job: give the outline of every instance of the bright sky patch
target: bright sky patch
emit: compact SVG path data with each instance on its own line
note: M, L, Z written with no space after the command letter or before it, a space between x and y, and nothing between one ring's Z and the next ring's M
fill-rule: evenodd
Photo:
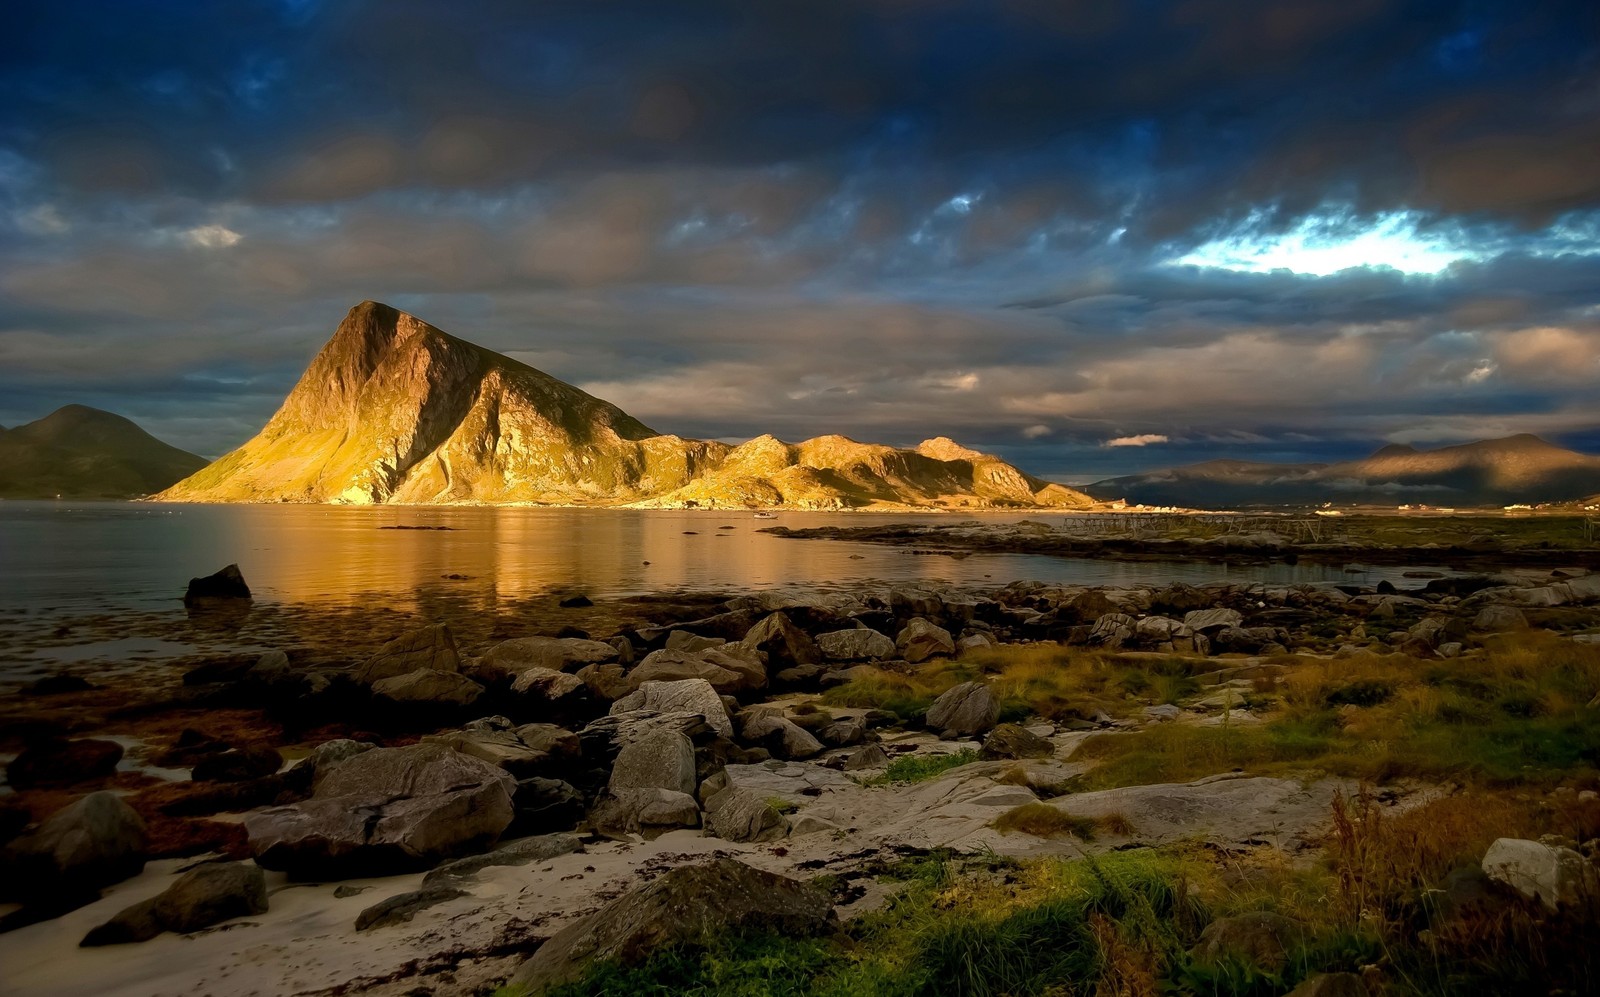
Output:
M1279 233L1261 231L1262 216L1256 213L1233 233L1200 246L1170 263L1260 273L1282 270L1321 277L1356 267L1388 268L1411 274L1437 274L1455 262L1481 257L1443 236L1419 231L1420 214L1408 211L1396 211L1363 221L1343 216L1308 216L1292 229Z

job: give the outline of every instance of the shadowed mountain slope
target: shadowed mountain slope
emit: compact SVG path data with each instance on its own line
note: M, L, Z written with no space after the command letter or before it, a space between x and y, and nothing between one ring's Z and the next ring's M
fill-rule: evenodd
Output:
M789 445L766 435L736 447L657 433L615 406L517 361L451 336L403 312L372 301L353 308L271 420L254 439L159 496L165 500L209 502L260 501L376 503L518 502L605 505L844 508L875 506L1076 506L1090 501L1081 493L1028 476L1000 460L938 438L911 450L861 444L835 435Z
M130 498L157 492L205 465L205 459L159 441L123 416L80 405L67 405L37 421L0 432L0 498Z

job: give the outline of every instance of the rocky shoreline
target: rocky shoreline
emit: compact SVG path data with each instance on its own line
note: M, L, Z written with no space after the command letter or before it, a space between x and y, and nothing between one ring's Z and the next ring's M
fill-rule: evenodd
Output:
M1196 781L1099 789L1081 781L1097 764L1079 750L1088 740L1176 726L1259 725L1258 704L1304 660L1392 655L1398 664L1473 657L1489 635L1540 628L1594 640L1600 575L1571 570L1434 579L1403 592L1391 586L1150 585L1114 588L1017 583L981 589L890 587L828 593L703 594L597 605L573 593L560 596L566 627L453 615L360 647L397 623L307 629L308 641L188 661L167 685L88 680L74 670L44 677L8 700L3 732L12 795L0 799L7 891L0 960L16 968L5 993L411 993L485 993L512 976L531 984L572 978L597 955L684 938L633 939L610 902L651 885L705 894L705 883L673 886L673 870L721 868L711 879L737 897L755 875L782 874L759 888L780 899L796 880L827 882L780 903L722 910L726 924L828 930L895 894L873 870L924 853L1067 857L1198 840L1235 854L1264 847L1290 862L1310 861L1328 832L1331 801L1359 791L1351 778L1215 771ZM1056 652L1096 654L1097 667L1184 677L1181 695L1125 694L1114 715L1088 701L1039 711L995 691L1002 655ZM218 577L192 591L196 619L249 616L244 579ZM949 674L929 701L857 706L849 691ZM1002 819L1035 806L1087 823L1071 834L1015 832ZM1389 786L1384 807L1398 814L1451 790L1417 781ZM179 966L162 961L180 935L196 955ZM51 961L87 945L65 979ZM704 864L713 856L737 857L732 869Z

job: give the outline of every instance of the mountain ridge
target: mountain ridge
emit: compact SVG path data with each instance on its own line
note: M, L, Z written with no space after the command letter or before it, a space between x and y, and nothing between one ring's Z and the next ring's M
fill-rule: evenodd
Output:
M1121 498L1146 505L1206 505L1223 506L1320 503L1325 501L1374 503L1487 504L1575 501L1600 489L1600 457L1561 448L1534 435L1524 433L1425 450L1402 444L1387 444L1365 458L1343 462L1303 464L1216 460L1107 479L1083 486L1083 491L1099 499Z
M162 442L125 417L81 404L68 404L33 422L0 430L0 497L11 499L53 498L92 499L123 499L156 493L207 464L204 458Z
M660 434L614 405L520 362L444 332L398 309L368 300L352 308L266 426L253 439L157 496L162 500L216 502L277 501L410 504L441 503L833 508L908 507L1082 506L1091 501L1079 492L1027 475L1002 461L937 436L910 451L827 436L792 444L764 435L738 445Z

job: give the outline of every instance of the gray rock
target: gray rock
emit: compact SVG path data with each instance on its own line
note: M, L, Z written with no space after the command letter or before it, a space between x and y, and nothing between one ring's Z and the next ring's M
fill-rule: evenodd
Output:
M253 863L225 862L204 864L186 873L159 895L124 909L104 923L91 930L80 943L85 947L145 941L164 932L189 933L235 918L263 913L269 910L265 882L261 868Z
M866 738L867 728L865 720L859 718L836 720L820 728L814 736L827 747L849 747L860 743Z
M438 624L408 632L388 642L357 671L357 679L364 684L371 684L380 680L404 675L422 669L450 672L459 671L460 658L452 633L446 625Z
M664 646L666 650L678 651L691 654L703 650L724 645L729 642L724 638L701 636L687 631L675 630L668 634Z
M960 735L981 734L993 728L999 717L999 706L988 686L979 682L966 682L955 686L938 697L925 715L925 722L928 727L943 734Z
M543 667L530 667L517 674L511 685L511 691L551 705L561 705L588 696L588 687L582 679L575 675Z
M696 766L693 744L687 737L675 731L662 730L647 735L622 747L613 766L607 786L613 793L633 789L665 789L693 796L697 785Z
M687 679L673 682L648 682L641 685L634 692L615 701L609 712L614 715L638 711L649 711L659 714L690 713L699 715L720 734L732 738L733 725L716 690L704 679Z
M705 804L705 824L708 831L718 837L734 842L758 842L780 839L787 833L788 822L781 812L765 799L750 791L729 787L711 796Z
M313 789L339 765L358 754L376 748L375 744L347 739L337 739L321 743L294 767L298 768L306 768L310 769Z
M1146 716L1158 722L1168 722L1178 719L1182 714L1182 709L1173 704L1162 704L1154 706L1146 707L1143 712Z
M856 771L886 767L890 761L888 754L879 744L874 743L866 745L849 755L844 762L844 770L849 771Z
M765 687L767 680L766 669L757 652L742 645L731 644L690 652L664 649L650 653L628 674L629 682L635 690L648 682L674 682L694 679L703 680L719 693L732 693Z
M1096 619L1088 638L1090 644L1112 648L1120 647L1134 640L1137 620L1131 616L1119 611L1102 615Z
M751 717L743 723L741 734L745 742L765 748L775 757L787 760L799 760L813 757L823 751L823 746L813 735L784 717L763 714Z
M657 731L670 730L682 733L694 742L722 736L697 713L678 712L662 714L647 709L623 712L597 718L578 732L585 758L594 764L610 765L623 746Z
M660 789L626 789L603 794L589 814L590 823L596 833L613 836L635 833L649 835L677 828L693 828L700 824L700 810L693 796L672 790Z
M1240 627L1243 622L1243 615L1234 609L1215 608L1213 609L1197 610L1186 613L1183 620L1183 625L1193 632L1209 635L1209 632L1229 627Z
M483 655L483 667L506 676L513 676L531 668L544 668L561 672L573 672L587 665L617 662L620 656L619 650L609 643L575 638L561 638L537 636L506 640L495 645Z
M1528 620L1522 611L1512 606L1500 605L1488 605L1481 609L1474 618L1471 625L1473 631L1485 633L1497 633L1524 630L1528 628Z
M956 653L958 658L964 657L974 652L984 651L999 646L999 642L992 635L981 633L973 633L961 637L956 642Z
M580 850L582 846L578 835L570 833L556 833L532 836L506 843L487 853L457 859L439 866L428 873L421 882L424 888L468 881L484 868L503 866L518 866L541 862Z
M492 843L512 821L515 783L510 775L496 766L434 742L371 750L347 760L322 779L309 800L290 806L269 808L246 815L244 825L259 865L298 877L340 879L426 868L441 860L476 851Z
M809 635L795 626L783 612L773 612L761 620L747 632L740 642L743 647L765 655L772 668L777 669L819 663L822 659L822 653Z
M131 807L113 792L103 791L87 795L48 818L36 832L13 841L5 850L4 875L0 875L0 896L27 902L54 900L48 894L86 894L138 874L144 867L148 842L146 824Z
M788 937L810 937L833 934L839 927L828 896L815 887L782 876L760 871L725 857L702 865L677 868L613 901L554 935L514 974L510 982L536 993L580 979L593 963L615 960L629 966L643 961L656 951L667 946L703 944L730 932L762 932Z
M1482 869L1491 879L1509 886L1527 899L1537 899L1547 910L1555 911L1560 905L1575 905L1583 898L1600 895L1600 882L1595 865L1572 849L1524 839L1499 838L1489 847L1482 861Z
M626 669L620 664L588 665L574 673L585 685L596 699L609 702L627 695L634 689L628 677Z
M820 651L829 661L851 661L882 660L894 657L896 652L895 642L884 634L872 629L858 628L821 634L815 639Z
M996 726L983 741L981 753L985 759L1015 759L1052 757L1055 752L1054 746L1050 741L1031 732L1019 725L1007 723Z
M453 671L424 668L374 681L370 687L374 696L397 704L413 705L420 704L434 704L465 707L470 705L483 695L484 687L470 678Z
M422 743L437 744L490 763L518 777L526 777L545 772L562 770L581 757L581 743L577 735L555 725L539 723L516 725L506 718L496 716L473 721L460 730L423 736Z
M920 617L909 620L896 639L896 648L907 663L920 663L937 656L952 657L956 652L954 641L948 631Z

